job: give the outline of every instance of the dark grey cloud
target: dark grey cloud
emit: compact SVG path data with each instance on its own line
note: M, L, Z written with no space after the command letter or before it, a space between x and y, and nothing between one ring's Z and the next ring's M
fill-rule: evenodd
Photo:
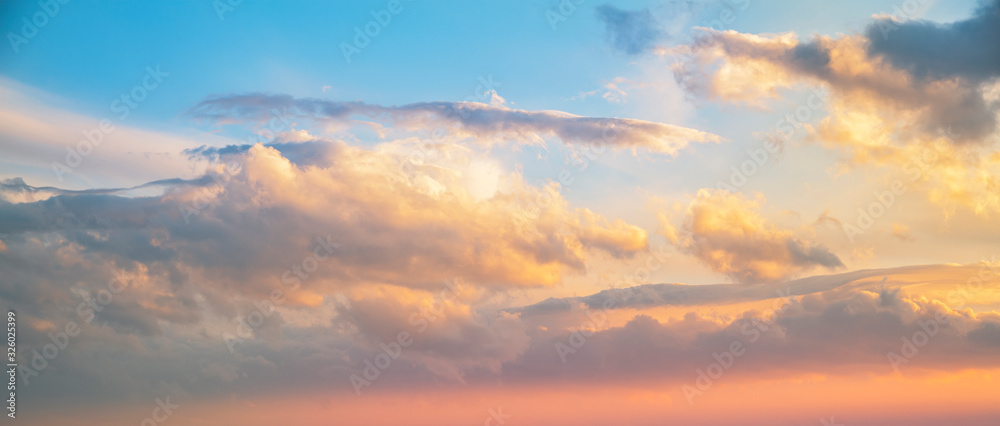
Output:
M717 48L724 52L728 60L738 64L748 60L764 60L780 67L799 79L827 85L837 98L849 99L853 94L861 94L882 104L886 111L910 111L920 116L906 131L917 130L927 135L937 136L946 130L954 142L961 144L983 143L998 130L997 117L1000 103L984 95L986 87L1000 72L1000 0L985 2L969 19L947 24L919 21L896 22L891 20L878 20L869 25L864 33L858 36L818 37L792 45L750 37L744 34L708 31L692 44L693 56L676 68L675 78L686 91L701 97L716 97L713 66L700 61L711 57L695 58L698 54ZM871 63L871 72L846 72L844 63L833 67L831 53L835 49L849 48L856 38L864 42L866 56ZM904 141L917 138L901 137ZM900 71L907 76L901 79Z
M806 246L802 241L795 239L787 239L786 245L794 263L797 265L804 266L818 265L823 266L829 269L842 268L845 266L837 255L831 252L824 246Z
M127 194L131 191L152 188L168 188L178 186L204 186L212 183L211 176L206 175L195 179L185 179L175 178L158 180L131 187L113 188L100 188L80 190L69 190L50 186L38 187L29 185L20 177L11 178L0 181L0 203L15 197L36 197L47 198L54 195L102 195Z
M596 7L596 14L605 26L607 38L615 49L630 55L636 55L650 50L662 37L659 23L653 16L649 9L644 9L633 11L623 10L609 4L605 4Z
M276 149L287 159L298 166L316 166L328 163L330 156L336 155L338 151L338 145L327 142L327 141L316 141L294 142L277 142L266 144L266 146ZM183 153L192 159L199 158L204 158L215 161L226 161L234 156L246 153L254 145L248 144L228 145L224 147L210 147L205 145L195 148L184 150Z
M830 67L830 47L817 39L807 43L799 44L777 59L796 71L828 82L836 89L847 91L865 91L913 109L927 109L926 120L920 125L926 133L937 134L943 129L950 129L956 143L980 141L997 130L996 111L1000 105L988 102L978 90L985 77L975 66L964 70L963 65L931 67L895 53L878 53L869 48L869 54L876 55L898 56L889 62L914 76L911 88L892 85L881 79L843 75ZM938 38L949 38L948 33L930 32L912 35L919 38L908 42L924 46L948 42ZM954 90L945 98L930 88L935 84L954 78L959 79ZM982 51L975 54L986 54L992 57L979 62L1000 62L1000 54L993 45L993 53ZM927 64L942 63L951 59L942 57L935 59L927 59ZM917 56L924 58L931 58L935 52L920 52ZM981 46L988 43L979 39L975 44ZM994 76L1000 75L1000 69L993 69ZM899 34L889 39L901 38ZM936 97L942 99L928 101ZM986 65L983 70L991 68Z
M898 22L887 19L870 24L865 33L869 41L869 55L884 57L897 68L906 70L919 80L939 80L957 77L976 82L980 82L1000 76L1000 0L990 0L982 3L971 18L947 24L940 24L923 20Z

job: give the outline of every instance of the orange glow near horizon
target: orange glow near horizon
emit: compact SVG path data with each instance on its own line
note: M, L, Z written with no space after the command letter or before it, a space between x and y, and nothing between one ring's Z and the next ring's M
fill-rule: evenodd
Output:
M297 426L317 426L333 424L358 424L457 425L482 424L494 414L509 416L505 424L543 425L621 424L624 412L628 414L628 424L640 425L671 424L823 424L820 420L832 418L843 424L881 424L888 419L909 424L939 424L963 419L971 424L982 424L997 417L997 402L1000 398L1000 369L933 372L869 376L842 376L810 374L781 379L757 378L721 378L692 404L688 404L678 384L623 383L589 384L558 383L493 387L478 386L373 393L363 395L315 393L207 400L175 399L183 408L169 421L187 425L239 424L248 426L286 424L290 421ZM104 424L73 422L76 410L89 410L85 407L69 407L40 417L38 425L62 425L68 422L82 426ZM124 406L113 412L95 413L94 417L110 422L134 418L149 407Z

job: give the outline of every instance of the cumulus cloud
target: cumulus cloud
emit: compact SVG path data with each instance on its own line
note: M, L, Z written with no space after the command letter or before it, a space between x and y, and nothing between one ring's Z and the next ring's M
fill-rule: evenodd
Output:
M678 80L690 91L701 96L760 105L764 99L778 97L780 89L787 89L799 84L819 84L834 91L836 101L854 105L874 104L894 116L911 116L910 125L917 134L935 135L942 129L951 128L958 137L957 142L979 142L996 131L996 104L984 94L981 80L952 79L917 79L906 70L897 68L882 56L869 56L868 40L859 36L819 37L807 43L799 42L794 34L770 35L754 35L735 32L707 30L705 35L692 46L694 58L680 64L675 69Z
M598 17L605 26L607 38L615 49L631 55L643 53L652 49L662 36L659 29L660 25L647 8L635 11L629 11L621 9L609 4L605 4L597 7L595 11Z
M996 141L1000 108L1000 83L995 42L997 1L987 3L972 18L946 25L923 22L875 21L865 34L814 37L811 41L800 41L795 34L755 34L708 30L693 45L680 49L682 59L673 69L678 82L691 94L704 98L764 107L798 87L811 87L829 94L819 103L829 113L817 122L796 123L806 129L806 139L843 154L839 172L866 165L887 165L920 184L930 199L952 211L958 206L968 207L981 214L1000 211L1000 203L995 190L1000 172L1000 164L992 143ZM776 128L786 139L794 132L790 125ZM928 170L934 170L937 181L928 182ZM882 35L888 25L893 30Z
M22 195L42 191L15 181L4 185L5 199L12 200L15 192L22 202L0 204L1 233L8 234L7 245L13 247L45 233L67 239L87 252L117 256L122 263L153 261L184 264L186 273L208 279L221 288L265 294L279 282L273 278L299 257L311 252L315 238L329 236L346 248L324 264L333 273L311 285L322 287L372 282L421 287L457 275L488 285L543 286L557 283L565 273L584 269L588 250L600 250L623 258L646 248L646 231L620 221L611 221L588 210L571 208L559 195L555 183L539 188L525 184L518 174L478 173L469 152L457 146L436 148L440 154L413 160L406 145L386 144L373 151L328 141L333 147L325 165L296 165L274 148L257 145L231 155L233 167L223 167L194 182L175 181L155 183L167 188L162 196L120 197L113 191L68 192L49 188L52 197L39 200ZM470 181L470 175L492 184L484 186ZM223 249L222 245L242 241L234 248Z
M713 270L741 282L756 282L780 280L819 267L833 269L845 266L837 256L821 245L809 244L796 237L793 232L774 227L759 212L764 199L748 200L743 195L722 190L701 189L687 207L682 224L677 228L667 220L660 221L665 234L686 253L691 255Z
M510 140L523 144L542 144L547 137L554 137L566 143L602 147L609 146L615 149L646 150L672 157L692 143L720 142L721 138L714 134L675 125L625 118L584 117L557 111L529 111L473 102L425 102L389 107L358 102L339 102L315 99L299 99L284 95L247 94L213 98L203 101L190 111L192 117L224 124L236 121L250 120L265 123L277 116L345 124L356 118L391 122L394 128L413 129L425 129L440 126L447 128L450 137L489 143Z
M413 330L409 313L420 312L446 278L462 277L476 298L456 300L409 349L396 370L461 382L469 371L498 371L501 365L516 358L527 346L526 327L513 313L477 311L471 306L486 295L515 288L557 285L566 274L583 273L593 251L623 258L647 249L646 231L620 220L612 220L586 209L572 208L559 194L556 183L535 188L518 175L490 167L482 174L483 159L461 145L440 144L420 158L412 156L414 141L399 141L363 149L332 140L193 150L188 153L216 164L202 179L153 182L143 187L158 189L160 194L135 196L132 188L78 191L34 187L14 178L0 185L0 233L5 249L0 252L0 305L20 311L22 325L20 342L29 352L49 342L47 335L74 321L84 333L73 350L58 358L59 374L50 369L32 378L32 392L51 393L50 402L73 397L97 375L136 368L143 371L90 392L88 397L120 398L132 389L153 389L152 384L186 371L211 371L210 377L184 388L201 391L257 382L247 368L274 371L275 364L289 364L287 387L308 381L310 367L339 389L352 371L380 350L375 341L390 330ZM224 335L237 333L235 321L257 311L280 289L283 303L240 344L238 354L229 353ZM328 346L319 349L310 343L318 335L329 335ZM165 344L172 348L149 358L144 353ZM493 181L489 192L474 179ZM333 304L337 294L347 297L343 305ZM154 369L136 359L159 363ZM298 165L281 153L302 159Z

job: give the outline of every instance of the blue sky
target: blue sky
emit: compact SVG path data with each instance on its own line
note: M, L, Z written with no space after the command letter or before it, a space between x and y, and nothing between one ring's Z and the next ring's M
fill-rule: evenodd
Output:
M145 103L135 118L154 125L167 122L208 95L256 91L392 104L437 100L462 100L474 93L478 77L491 75L504 85L499 90L504 97L527 109L556 109L584 115L632 116L629 106L567 100L629 71L637 58L614 51L605 41L604 27L593 11L598 2L584 2L552 31L544 12L558 9L559 2L402 2L403 11L349 64L337 46L354 38L353 28L373 20L368 12L385 8L387 2L337 2L336 9L323 2L243 2L220 18L209 2L155 2L113 3L71 1L16 54L8 44L0 54L0 74L67 99L77 111L101 116L117 94L131 87L147 65L158 64L171 73L170 90ZM893 1L803 2L750 2L746 10L738 10L729 29L754 33L795 31L803 36L858 31L873 13L892 11ZM660 20L683 20L682 28L708 22L724 9L724 3L693 3L698 15L687 19L673 12L682 5L658 2L620 2L621 9L650 8ZM3 28L20 27L21 18L39 11L37 2L15 1L4 5ZM974 2L936 2L925 17L945 21L967 15Z

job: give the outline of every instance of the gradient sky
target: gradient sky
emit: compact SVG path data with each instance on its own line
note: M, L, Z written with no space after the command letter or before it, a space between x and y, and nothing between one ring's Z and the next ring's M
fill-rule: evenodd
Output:
M1000 1L714 1L256 2L52 2L0 2L0 207L0 305L19 314L20 419L30 424L140 424L168 396L180 405L169 424L427 424L799 424L996 424L1000 351L1000 225ZM354 40L364 28L378 29L363 45ZM66 334L55 356L40 355ZM719 378L702 374L727 360Z

